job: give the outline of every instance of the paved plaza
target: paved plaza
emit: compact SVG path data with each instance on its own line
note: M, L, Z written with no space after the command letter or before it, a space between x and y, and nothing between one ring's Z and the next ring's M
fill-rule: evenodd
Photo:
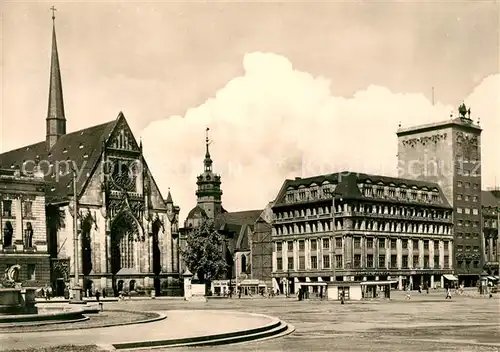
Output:
M432 291L428 294L413 292L410 300L405 300L405 292L394 292L392 301L378 301L348 302L344 305L329 301L298 301L293 298L278 297L274 298L211 299L207 302L186 302L176 299L132 300L105 303L108 309L164 312L175 325L182 326L182 310L207 310L257 313L276 317L296 327L295 332L283 337L261 341L222 346L197 348L202 350L221 351L317 351L334 350L365 351L500 351L500 303L498 294L491 299L466 292L464 296L453 296L452 300L445 300L444 291ZM25 349L35 341L38 347L53 345L54 338L62 345L102 343L105 335L124 333L124 326L97 330L61 331L51 334L39 333L0 335L0 344L3 349ZM239 324L238 314L221 314L217 320L203 321L203 315L200 311L200 318L207 328L222 327ZM148 330L148 324L135 325L137 334L151 334L156 336L158 332ZM94 347L86 347L85 351L95 351ZM11 339L16 335L18 343Z

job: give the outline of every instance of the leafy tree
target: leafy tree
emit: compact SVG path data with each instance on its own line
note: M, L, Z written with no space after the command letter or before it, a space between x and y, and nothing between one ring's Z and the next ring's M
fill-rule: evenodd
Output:
M186 245L181 251L182 255L187 267L192 273L196 273L199 279L208 286L211 281L222 277L227 271L228 265L226 256L224 252L225 242L225 237L215 230L215 225L213 220L209 219L203 219L198 227L192 229L186 236Z

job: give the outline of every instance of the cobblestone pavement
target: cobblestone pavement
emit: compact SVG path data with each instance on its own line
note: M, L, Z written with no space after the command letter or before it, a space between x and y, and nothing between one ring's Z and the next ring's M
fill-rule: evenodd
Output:
M480 297L470 292L460 296L453 296L452 300L445 300L445 291L432 291L428 294L413 292L410 300L405 300L405 292L393 292L392 301L349 302L344 305L329 301L299 301L282 297L271 299L264 298L244 299L214 299L205 304L174 301L143 301L119 302L137 309L149 310L158 307L164 309L223 309L261 313L277 317L295 326L296 330L293 334L280 338L258 342L196 349L216 351L321 351L344 350L364 352L373 351L500 351L500 302L498 294L492 298Z

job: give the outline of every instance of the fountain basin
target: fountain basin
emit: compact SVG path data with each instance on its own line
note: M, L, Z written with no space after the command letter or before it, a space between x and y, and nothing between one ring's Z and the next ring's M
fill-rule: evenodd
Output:
M18 314L0 315L0 324L13 323L38 322L59 322L63 321L65 322L78 321L89 318L84 316L84 310L82 307L70 306L69 305L64 307L42 307L38 308L38 312L35 314Z
M19 314L37 314L35 297L36 295L36 288L0 288L0 317L4 315Z

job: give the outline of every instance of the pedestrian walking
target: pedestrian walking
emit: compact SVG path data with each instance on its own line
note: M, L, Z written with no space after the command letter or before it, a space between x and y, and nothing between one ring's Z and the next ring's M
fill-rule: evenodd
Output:
M447 294L445 299L451 299L451 290L449 287L447 290Z
M410 300L411 298L411 292L409 286L407 289L407 293L405 299Z
M97 289L95 293L96 301L99 302L100 300L100 291L98 290Z

